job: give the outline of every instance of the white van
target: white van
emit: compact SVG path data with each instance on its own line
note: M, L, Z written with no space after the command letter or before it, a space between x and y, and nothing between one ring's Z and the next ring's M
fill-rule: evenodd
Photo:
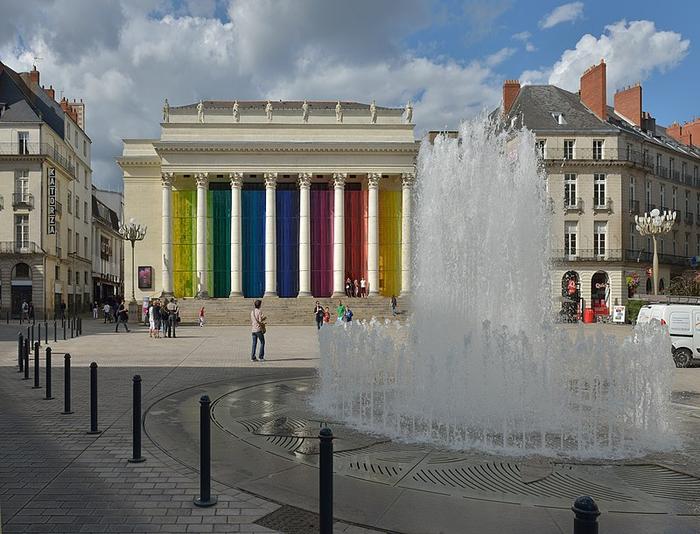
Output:
M643 306L640 310L637 320L638 325L657 320L662 325L667 327L672 341L672 354L676 367L689 367L695 358L700 358L700 305L670 304L655 304Z

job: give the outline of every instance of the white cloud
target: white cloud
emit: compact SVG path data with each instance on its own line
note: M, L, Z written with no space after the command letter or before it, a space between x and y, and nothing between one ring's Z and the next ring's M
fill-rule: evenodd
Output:
M360 0L328 4L325 0L232 0L225 5L219 0L202 3L165 0L116 0L103 12L86 7L85 21L95 21L94 32L86 22L85 35L56 33L52 18L63 4L54 0L25 0L26 9L17 8L12 22L0 19L0 58L16 70L29 70L34 54L45 58L40 64L42 84L50 83L69 98L83 98L86 103L87 131L93 141L93 178L98 185L121 188L121 172L113 160L122 152L121 138L159 136L159 123L163 98L167 97L172 105L182 105L202 99L298 99L337 98L368 101L375 97L379 104L401 106L410 98L414 102L417 133L427 129L457 126L458 121L499 103L501 76L494 75L493 66L510 54L507 48L482 61L460 62L447 58L431 58L406 49L405 38L431 23L431 4L422 0L406 0L398 10L392 0ZM225 15L221 19L210 16L214 12Z
M686 55L691 42L675 32L657 30L654 22L645 20L628 22L623 20L605 27L605 32L599 38L586 33L579 41L574 49L566 50L558 61L553 65L549 74L549 83L573 91L578 89L580 76L589 67L600 62L601 57L605 59L607 66L607 84L610 95L617 89L635 82L644 80L655 70L663 72L677 65Z
M517 51L513 48L506 47L501 49L493 54L489 55L485 60L487 65L491 66L495 66L501 63L513 55Z
M584 5L583 2L578 1L560 5L549 13L541 20L539 24L541 28L546 29L550 28L562 23L571 21L572 22L581 17L582 17Z
M513 39L523 42L526 52L533 52L537 50L530 40L532 36L531 32L525 31L512 35Z

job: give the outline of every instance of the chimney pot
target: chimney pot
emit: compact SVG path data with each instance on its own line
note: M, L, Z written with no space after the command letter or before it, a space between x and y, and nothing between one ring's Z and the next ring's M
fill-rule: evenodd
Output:
M519 94L521 86L519 80L505 80L503 86L503 108L502 112L503 116L507 116Z
M603 59L600 64L592 66L584 72L580 79L580 96L581 102L603 121L607 121L606 80L606 65Z
M614 98L614 109L637 126L642 127L642 88L640 84L635 84L615 93Z

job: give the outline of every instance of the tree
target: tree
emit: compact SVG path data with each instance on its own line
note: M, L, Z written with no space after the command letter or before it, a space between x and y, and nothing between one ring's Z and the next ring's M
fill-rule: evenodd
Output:
M667 290L667 294L678 296L700 296L700 273L696 270L689 270L672 279Z

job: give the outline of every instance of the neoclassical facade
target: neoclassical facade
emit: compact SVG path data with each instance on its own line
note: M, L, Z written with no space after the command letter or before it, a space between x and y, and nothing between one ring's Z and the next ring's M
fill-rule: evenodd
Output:
M345 279L365 279L370 295L397 295L410 289L409 275L411 198L417 153L411 107L389 108L352 102L250 101L208 101L172 108L165 102L160 139L124 139L123 155L117 159L124 173L125 219L133 218L149 227L144 241L136 244L135 275L128 257L125 262L125 294L131 294L132 279L137 278L136 298L160 295L211 298L279 296L291 299L300 296L326 297L344 292Z

